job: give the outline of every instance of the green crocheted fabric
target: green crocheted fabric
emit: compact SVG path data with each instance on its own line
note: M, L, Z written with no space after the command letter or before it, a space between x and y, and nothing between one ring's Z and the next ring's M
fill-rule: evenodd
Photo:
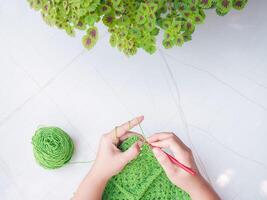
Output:
M190 200L191 198L187 193L170 182L162 168L154 156L153 153L148 145L144 144L141 149L141 151L137 158L132 161L117 175L111 178L108 183L103 194L102 200ZM136 136L132 136L126 140L120 145L120 149L123 151L127 150L132 144L140 139Z

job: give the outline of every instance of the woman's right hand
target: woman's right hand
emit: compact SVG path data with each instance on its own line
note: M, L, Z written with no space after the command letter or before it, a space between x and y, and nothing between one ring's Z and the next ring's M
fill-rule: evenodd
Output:
M154 151L155 156L163 168L171 182L177 186L181 188L190 194L192 200L197 200L201 199L210 200L218 200L220 199L216 193L212 188L200 174L196 164L191 150L173 133L169 133L163 132L165 133L158 133L153 135L146 140L152 145L159 148L153 148L153 153ZM160 148L165 148L171 150L177 160L188 167L192 168L196 173L195 175L192 175L182 169L171 162L167 155Z

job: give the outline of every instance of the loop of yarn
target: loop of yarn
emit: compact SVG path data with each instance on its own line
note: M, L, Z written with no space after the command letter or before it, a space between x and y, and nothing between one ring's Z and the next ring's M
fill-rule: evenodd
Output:
M72 140L68 134L64 131L61 129L57 127L44 127L37 129L32 139L33 150L34 156L37 162L43 167L47 169L55 169L61 167L68 162L71 158L73 154L74 150L74 145Z

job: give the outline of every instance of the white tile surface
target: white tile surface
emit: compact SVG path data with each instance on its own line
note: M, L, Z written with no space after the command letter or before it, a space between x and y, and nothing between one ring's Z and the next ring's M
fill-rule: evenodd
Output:
M11 57L7 56L8 57L2 57L0 61L1 72L0 75L0 83L1 87L0 92L0 124L4 123L10 116L13 113L19 109L23 106L25 102L29 101L31 97L37 92L37 87L34 82L28 76L13 60ZM1 51L2 54L5 53Z
M243 12L234 11L224 17L217 17L213 11L208 13L206 23L199 26L194 34L193 40L182 47L159 51L152 56L140 51L135 57L127 58L109 45L105 29L100 25L100 40L93 50L86 52L81 45L79 32L75 38L70 38L63 32L47 26L42 20L39 14L30 9L26 1L1 1L0 10L0 57L0 147L0 198L4 200L39 200L69 199L91 164L73 164L55 171L46 171L39 167L33 159L30 141L35 129L40 125L53 125L61 127L73 137L77 148L73 161L93 160L95 154L99 137L104 133L119 123L126 121L135 115L144 114L146 119L143 126L147 135L160 131L174 131L194 150L201 170L224 199L248 200L255 199L267 199L267 135L267 50L267 26L265 9L267 5L265 0L250 1Z
M31 142L31 138L36 128L40 126L52 125L61 127L68 132L75 142L76 150L73 161L89 161L94 159L94 154L91 148L88 144L88 138L83 136L83 134L71 124L50 99L46 94L42 93L36 96L19 111L11 118L0 127L0 134L3 139L0 142L1 149L0 156L4 166L5 172L8 177L3 180L12 180L11 185L15 186L24 199L42 199L49 193L55 190L60 192L63 182L66 187L66 192L53 195L61 196L61 200L71 196L76 186L88 169L89 164L72 164L60 170L51 171L40 168L35 162L33 158ZM7 185L4 182L3 185ZM69 179L69 181L64 181Z

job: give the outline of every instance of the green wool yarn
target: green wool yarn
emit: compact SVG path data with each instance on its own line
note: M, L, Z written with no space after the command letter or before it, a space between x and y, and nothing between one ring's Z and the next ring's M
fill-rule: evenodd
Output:
M54 169L59 168L66 164L71 158L73 154L74 150L74 145L72 140L68 134L64 131L61 129L57 127L44 127L37 129L32 139L33 150L34 156L36 160L40 165L46 169Z
M191 200L190 196L187 193L170 182L161 166L158 162L153 153L150 147L146 144L144 144L141 149L141 151L137 158L133 160L128 164L125 167L120 173L110 179L106 187L103 195L101 200ZM133 143L140 139L136 136L132 136L126 140L120 145L120 149L123 151L127 150Z

